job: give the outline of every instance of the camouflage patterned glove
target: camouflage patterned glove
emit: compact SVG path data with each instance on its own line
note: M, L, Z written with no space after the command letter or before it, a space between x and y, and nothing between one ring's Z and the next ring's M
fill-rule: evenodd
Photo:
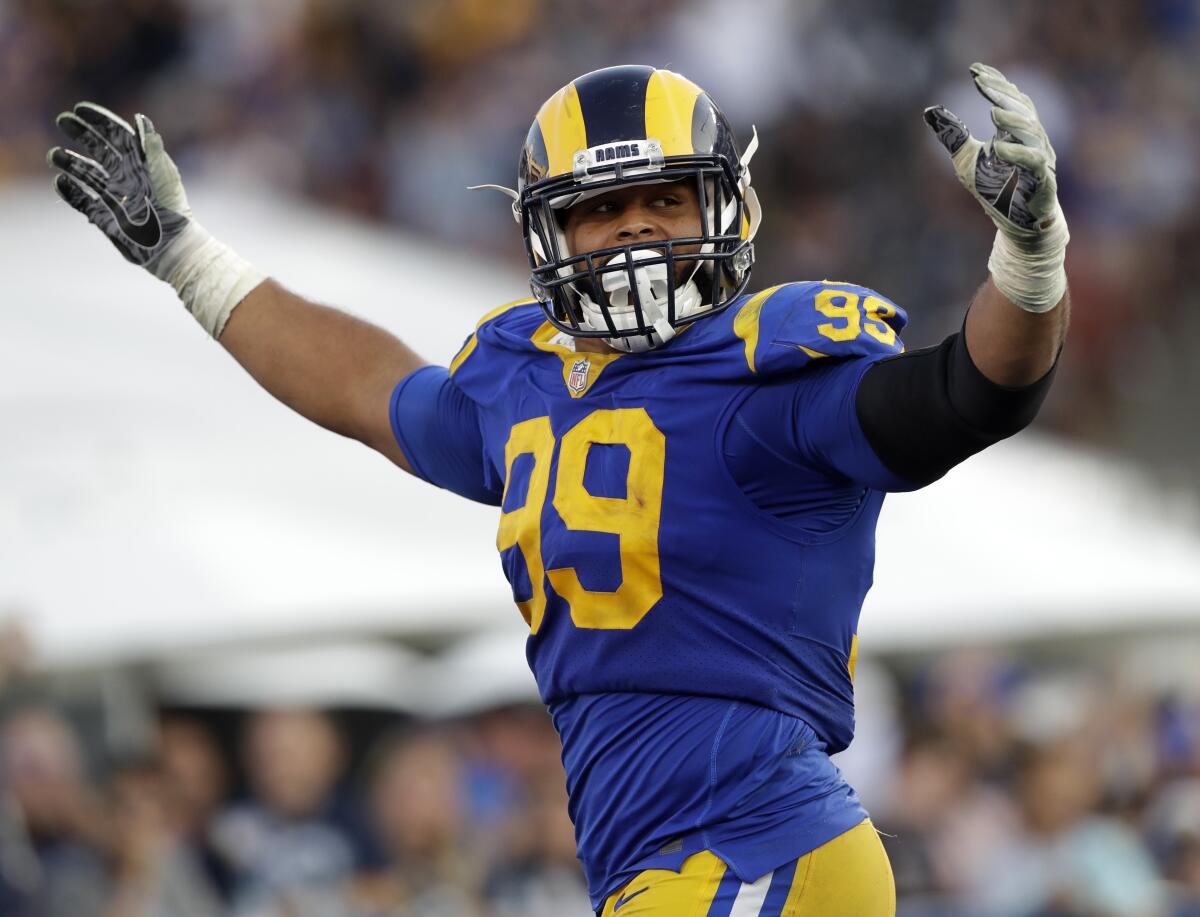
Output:
M81 102L70 112L61 113L55 122L81 151L54 146L47 155L49 164L60 171L53 183L58 196L97 226L126 258L174 286L186 306L212 336L218 337L233 308L265 277L194 221L177 167L164 150L162 139L146 116L135 115L136 130L116 114L94 103Z
M119 116L93 103L81 102L72 111L60 114L55 123L86 154L56 146L49 151L48 162L61 171L53 184L60 197L95 224L128 260L159 275L156 269L164 254L181 235L192 217L178 171L163 149L161 139L146 116L136 115L137 132ZM152 165L158 179L157 183L152 180Z
M998 131L987 144L972 136L959 118L942 106L927 108L923 116L951 156L959 181L977 199L998 230L989 265L993 280L1004 295L1029 312L1043 312L1053 308L1065 292L1066 278L1063 266L1069 234L1057 197L1056 156L1031 100L996 69L977 62L970 68L977 90L993 104L992 119Z

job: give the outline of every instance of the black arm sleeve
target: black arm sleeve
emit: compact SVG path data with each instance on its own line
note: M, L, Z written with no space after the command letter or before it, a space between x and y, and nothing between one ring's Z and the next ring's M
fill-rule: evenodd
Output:
M962 333L955 333L939 345L881 360L864 374L856 394L856 412L864 434L881 461L895 474L921 485L937 480L956 464L1024 428L1034 419L1051 385L1058 362L1038 381L1026 387L1012 388L993 383L973 364Z

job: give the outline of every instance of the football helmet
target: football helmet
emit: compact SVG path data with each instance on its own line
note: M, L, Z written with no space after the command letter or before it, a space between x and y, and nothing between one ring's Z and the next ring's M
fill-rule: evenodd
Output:
M748 163L758 144L755 136L743 157L739 155L729 123L706 92L679 74L646 66L617 66L582 75L558 91L540 107L521 152L513 211L521 226L531 269L531 289L555 327L573 336L603 339L620 350L643 351L667 342L683 326L728 307L746 288L754 258L752 241L762 217L751 183ZM639 242L592 251L569 251L563 228L567 209L585 199L629 184L692 181L700 207L700 236Z

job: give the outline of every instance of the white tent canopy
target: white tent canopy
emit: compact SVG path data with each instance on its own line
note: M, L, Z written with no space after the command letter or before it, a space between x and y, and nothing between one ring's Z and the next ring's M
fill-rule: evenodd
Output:
M0 389L0 613L21 616L44 663L63 665L176 654L193 648L277 637L389 634L411 639L446 637L497 628L509 639L521 628L493 549L497 513L422 484L361 447L320 430L276 404L187 317L164 285L125 263L97 233L39 184L0 188L0 212L4 212ZM864 609L863 644L868 649L1165 621L1194 621L1200 609L1200 527L1127 469L1028 433L985 453L919 494L890 497L880 527L876 586ZM481 313L523 292L522 273L295 204L200 187L191 196L205 224L286 285L392 328L432 361L448 361Z

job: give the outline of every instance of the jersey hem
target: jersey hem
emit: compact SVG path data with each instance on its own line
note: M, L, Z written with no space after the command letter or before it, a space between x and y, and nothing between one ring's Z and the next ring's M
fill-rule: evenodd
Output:
M729 871L742 883L752 883L773 870L805 856L849 831L870 820L870 815L858 804L855 811L848 812L850 818L824 818L804 822L807 828L821 828L807 840L791 846L781 844L781 854L766 861L774 864L764 867L761 862L748 869L746 864L739 865L738 861L746 859L736 855L728 856L716 845L707 843L703 846L689 847L685 838L681 852L670 859L654 856L646 858L618 872L614 878L604 886L606 890L598 897L588 896L594 911L599 913L609 898L631 882L639 874L650 869L664 869L679 873L687 859L699 853L707 851L724 863Z

